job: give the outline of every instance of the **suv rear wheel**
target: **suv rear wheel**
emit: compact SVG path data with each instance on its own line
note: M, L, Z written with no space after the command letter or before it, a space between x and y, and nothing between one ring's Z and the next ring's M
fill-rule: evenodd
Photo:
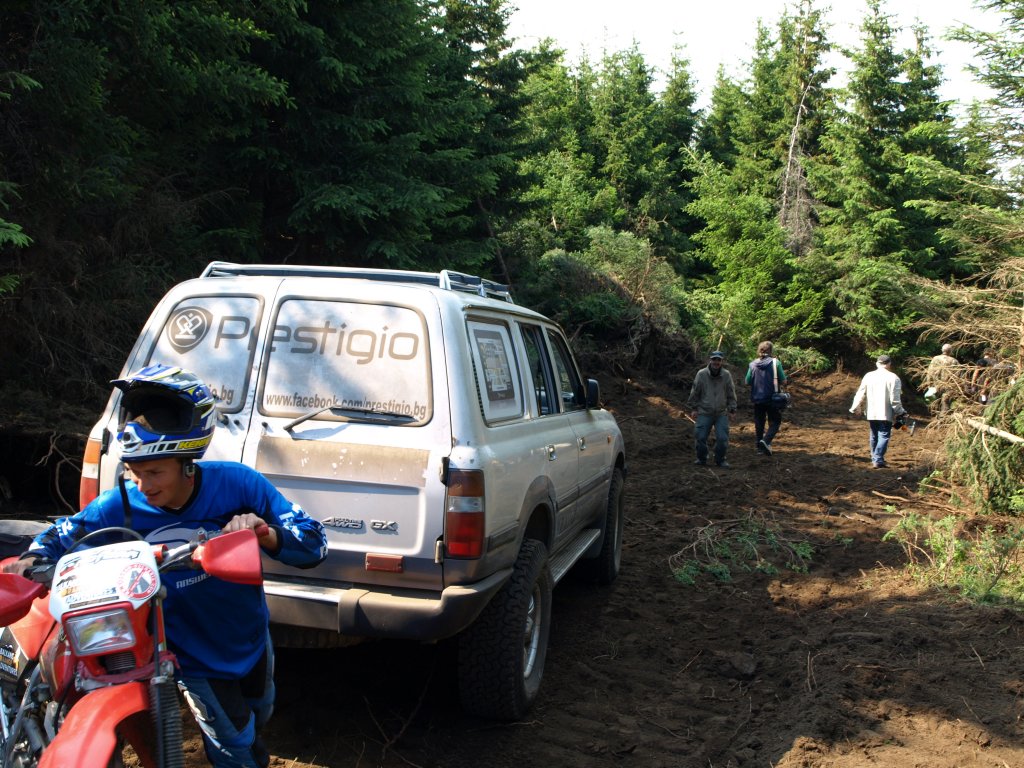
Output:
M458 670L460 699L467 712L486 718L515 721L525 715L537 694L542 679L550 631L552 583L548 565L548 550L542 542L529 539L524 541L508 582L487 606L472 626L460 636Z

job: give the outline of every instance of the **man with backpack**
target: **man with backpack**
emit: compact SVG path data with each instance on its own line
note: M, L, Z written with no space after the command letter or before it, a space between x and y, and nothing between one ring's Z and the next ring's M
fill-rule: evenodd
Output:
M772 455L771 444L781 425L782 419L782 409L774 401L774 394L782 392L781 385L787 380L780 361L772 356L773 344L769 341L762 341L758 347L758 358L749 363L745 381L751 388L750 393L754 411L755 438L758 452L763 455Z

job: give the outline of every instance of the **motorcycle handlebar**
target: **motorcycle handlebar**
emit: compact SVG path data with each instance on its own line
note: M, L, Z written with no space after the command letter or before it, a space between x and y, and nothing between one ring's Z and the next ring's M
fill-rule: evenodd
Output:
M198 546L204 541L224 533L220 531L172 548L162 545L154 546L154 554L161 569L166 568L189 559ZM38 557L23 570L22 575L31 581L49 586L53 579L56 562L45 558ZM263 523L252 529L257 537L265 536L270 530L270 525Z
M165 546L155 553L159 565L162 570L177 564L183 564L186 560L190 561L195 550L208 540L224 534L226 531L220 531L199 538L182 545L169 549ZM252 529L257 538L266 535L270 530L270 525L263 523Z
M34 582L47 585L47 586L52 582L56 563L48 559L38 558L22 572L24 577Z

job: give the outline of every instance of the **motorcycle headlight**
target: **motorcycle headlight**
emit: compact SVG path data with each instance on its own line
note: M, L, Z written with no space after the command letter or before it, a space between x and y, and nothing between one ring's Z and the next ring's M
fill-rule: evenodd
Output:
M81 656L98 655L132 647L137 643L128 612L124 607L91 613L64 618L65 630L76 653Z

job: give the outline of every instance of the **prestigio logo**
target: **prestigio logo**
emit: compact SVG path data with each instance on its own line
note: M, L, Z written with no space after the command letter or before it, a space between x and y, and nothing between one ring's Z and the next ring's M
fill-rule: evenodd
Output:
M211 327L212 317L208 311L199 307L186 307L175 312L166 325L167 336L173 348L180 353L185 353L198 345L206 335Z

